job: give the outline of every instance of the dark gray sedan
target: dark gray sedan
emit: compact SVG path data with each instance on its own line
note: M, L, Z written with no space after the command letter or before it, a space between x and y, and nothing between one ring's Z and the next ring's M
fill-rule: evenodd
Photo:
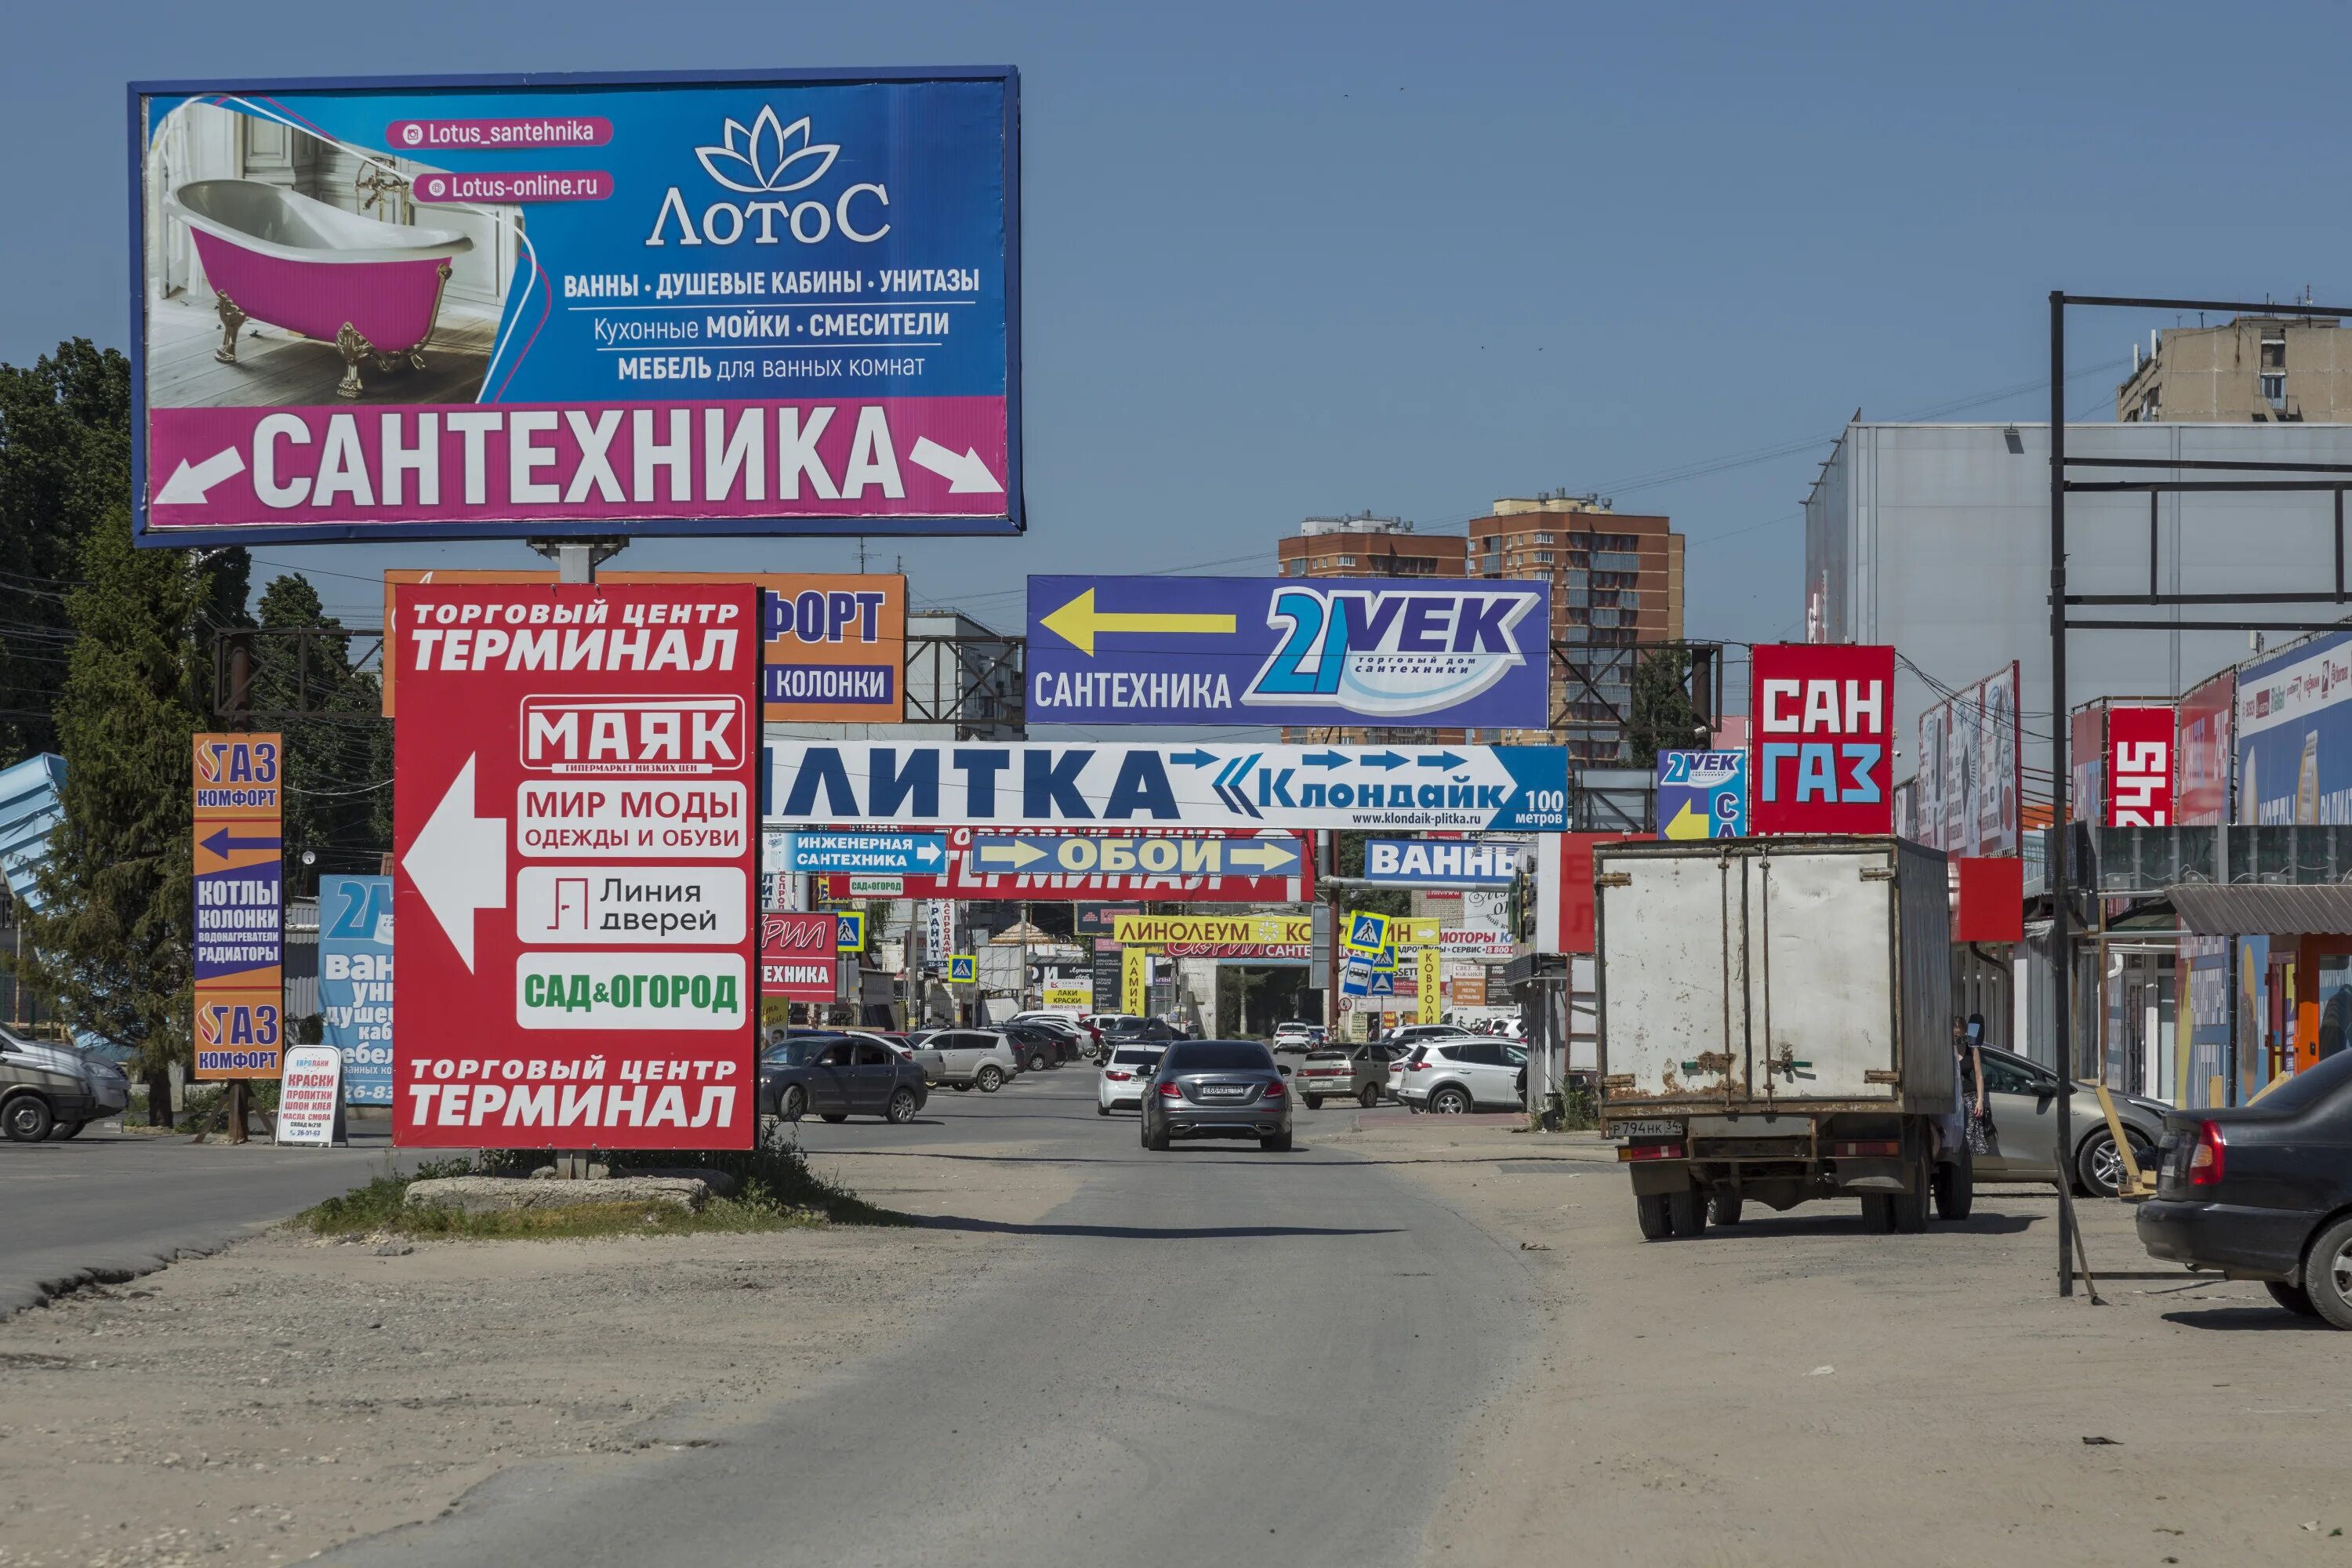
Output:
M827 1121L841 1121L852 1114L875 1114L893 1122L911 1122L928 1100L928 1086L923 1068L874 1038L849 1035L811 1034L794 1036L762 1051L758 1067L758 1108L760 1114L794 1122L812 1110Z
M1176 1137L1257 1137L1262 1149L1271 1152L1289 1151L1293 1141L1289 1067L1277 1066L1266 1047L1254 1040L1172 1041L1167 1047L1141 1105L1141 1142L1148 1151L1165 1152Z

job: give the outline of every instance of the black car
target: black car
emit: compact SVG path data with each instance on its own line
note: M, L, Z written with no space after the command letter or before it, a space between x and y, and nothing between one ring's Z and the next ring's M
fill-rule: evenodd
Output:
M852 1114L874 1114L893 1122L910 1122L928 1101L928 1085L922 1067L874 1038L826 1034L797 1034L761 1051L758 1070L757 1105L760 1115L794 1121L812 1110L828 1122L839 1122Z
M1294 1146L1289 1065L1277 1065L1266 1046L1254 1040L1176 1041L1166 1049L1141 1100L1141 1143L1147 1151L1166 1152L1173 1139L1201 1137L1256 1137L1263 1150L1286 1152Z
M1120 1044L1131 1044L1146 1042L1169 1042L1186 1038L1184 1035L1159 1017L1131 1018L1104 1027L1106 1041Z
M2228 1278L2263 1280L2282 1307L2352 1330L2352 1052L2341 1052L2287 1079L2246 1107L2171 1112L2159 1145L2158 1196L2141 1205L2137 1221L2138 1237L2153 1256L2221 1272Z
M1007 1023L995 1026L1012 1044L1021 1064L1026 1070L1036 1071L1080 1059L1079 1043L1074 1035L1046 1026L1023 1023Z

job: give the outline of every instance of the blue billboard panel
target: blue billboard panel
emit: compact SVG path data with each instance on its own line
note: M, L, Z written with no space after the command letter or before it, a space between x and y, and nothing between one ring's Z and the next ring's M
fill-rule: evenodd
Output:
M341 1053L345 1103L390 1106L393 1102L393 1032L394 939L392 878L376 876L323 879L320 901L320 1002L323 1022L323 1042Z
M2352 634L2329 634L2283 649L2275 657L2242 667L2237 679L2237 820L2243 822L2297 825L2352 823Z
M1018 73L998 68L170 81L131 87L134 534L140 544L182 546L325 540L719 533L1010 533L1020 530Z
M946 840L944 835L867 833L835 833L803 831L782 835L784 870L789 873L861 873L888 875L928 874L941 871L946 865Z
M1656 816L1661 838L1674 839L1745 837L1748 831L1748 775L1747 752L1733 750L1662 752L1658 753Z
M1278 578L1031 576L1028 590L1028 713L1033 721L1130 724L1268 723L1370 727L1485 726L1540 729L1548 724L1549 583L1360 578L1311 583Z
M1400 885L1466 886L1508 885L1513 879L1526 846L1517 842L1487 842L1461 839L1411 839L1374 838L1365 841L1363 875L1368 881Z

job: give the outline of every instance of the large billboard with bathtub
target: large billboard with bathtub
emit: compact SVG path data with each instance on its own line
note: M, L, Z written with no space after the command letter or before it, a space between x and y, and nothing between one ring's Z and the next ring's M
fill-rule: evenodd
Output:
M1011 534L1023 527L1019 381L1018 79L1011 67L930 70L135 83L132 88L136 534L142 544L660 534Z

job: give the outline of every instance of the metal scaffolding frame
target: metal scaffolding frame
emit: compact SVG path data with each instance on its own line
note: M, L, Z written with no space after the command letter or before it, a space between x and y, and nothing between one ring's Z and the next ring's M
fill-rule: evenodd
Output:
M1549 727L1569 749L1570 767L1612 766L1620 762L1632 718L1633 678L1642 660L1657 652L1680 652L1689 662L1685 689L1710 729L1722 716L1723 644L1676 639L1642 643L1555 640L1549 645L1550 663L1559 692L1559 703ZM1622 683L1625 695L1622 705L1605 689Z

